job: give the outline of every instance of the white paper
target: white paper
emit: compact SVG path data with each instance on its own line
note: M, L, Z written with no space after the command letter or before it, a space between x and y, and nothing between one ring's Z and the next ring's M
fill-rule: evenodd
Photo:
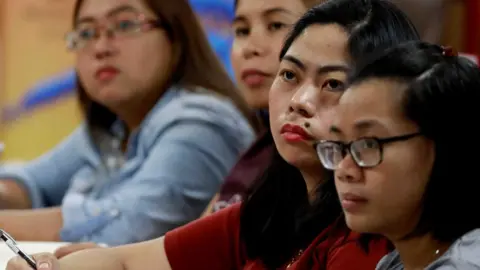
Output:
M68 244L69 243L53 242L23 242L17 241L19 248L23 250L26 254L32 254L48 252L53 253L56 249L60 247ZM0 241L0 269L5 269L8 261L16 255L12 250L10 250L4 242Z

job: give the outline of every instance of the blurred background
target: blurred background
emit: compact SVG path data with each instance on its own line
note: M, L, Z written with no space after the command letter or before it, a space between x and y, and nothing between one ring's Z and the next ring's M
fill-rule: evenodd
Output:
M26 160L31 159L50 149L73 130L78 124L81 118L75 98L75 81L74 71L70 68L74 57L65 48L64 35L70 29L73 0L0 0L0 104L1 112L0 139L6 146L2 159L13 159ZM400 5L412 18L425 38L434 41L453 46L460 52L476 56L480 53L479 30L480 0L392 0ZM230 73L229 53L230 45L229 26L233 10L233 0L190 0L204 26L213 47Z

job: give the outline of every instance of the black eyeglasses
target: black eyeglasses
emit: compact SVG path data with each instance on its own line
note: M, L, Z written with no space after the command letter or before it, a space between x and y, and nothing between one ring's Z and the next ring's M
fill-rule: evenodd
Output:
M386 138L367 137L356 140L349 143L345 143L337 141L325 140L319 142L314 145L315 149L320 160L325 168L331 170L335 170L348 153L349 153L358 166L364 168L370 168L379 165L383 160L383 145L394 142L405 141L420 135L422 133L413 133L404 135Z

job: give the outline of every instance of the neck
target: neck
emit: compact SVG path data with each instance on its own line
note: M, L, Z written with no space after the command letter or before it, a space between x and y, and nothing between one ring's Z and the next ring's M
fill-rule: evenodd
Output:
M121 119L125 123L127 130L128 135L133 131L138 128L143 121L147 115L156 104L156 99L155 102L146 102L138 104L139 105L133 104L128 104L128 106L124 105L120 106L115 112L119 119Z
M324 175L323 169L319 165L318 168L315 168L311 170L301 170L301 173L305 182L309 196L310 203L311 202L317 197L316 191L318 186L322 183L324 179L323 175Z
M405 269L424 269L430 264L441 256L449 247L452 243L444 243L434 239L431 234L427 234L421 236L398 240L396 241L392 241L395 247L399 254Z

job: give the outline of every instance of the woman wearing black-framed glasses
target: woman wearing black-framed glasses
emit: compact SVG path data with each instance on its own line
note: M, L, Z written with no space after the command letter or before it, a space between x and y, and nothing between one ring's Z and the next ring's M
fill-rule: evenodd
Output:
M335 111L328 138L314 145L323 166L335 172L335 185L343 210L346 224L356 232L384 235L392 242L396 250L384 257L377 266L376 270L429 269L480 269L480 215L469 210L477 206L480 187L476 170L478 162L474 155L480 151L480 144L471 142L480 136L480 131L475 125L480 111L477 103L480 98L480 69L473 63L457 56L451 49L420 42L412 42L389 50L358 68L351 81L351 85L341 98Z

